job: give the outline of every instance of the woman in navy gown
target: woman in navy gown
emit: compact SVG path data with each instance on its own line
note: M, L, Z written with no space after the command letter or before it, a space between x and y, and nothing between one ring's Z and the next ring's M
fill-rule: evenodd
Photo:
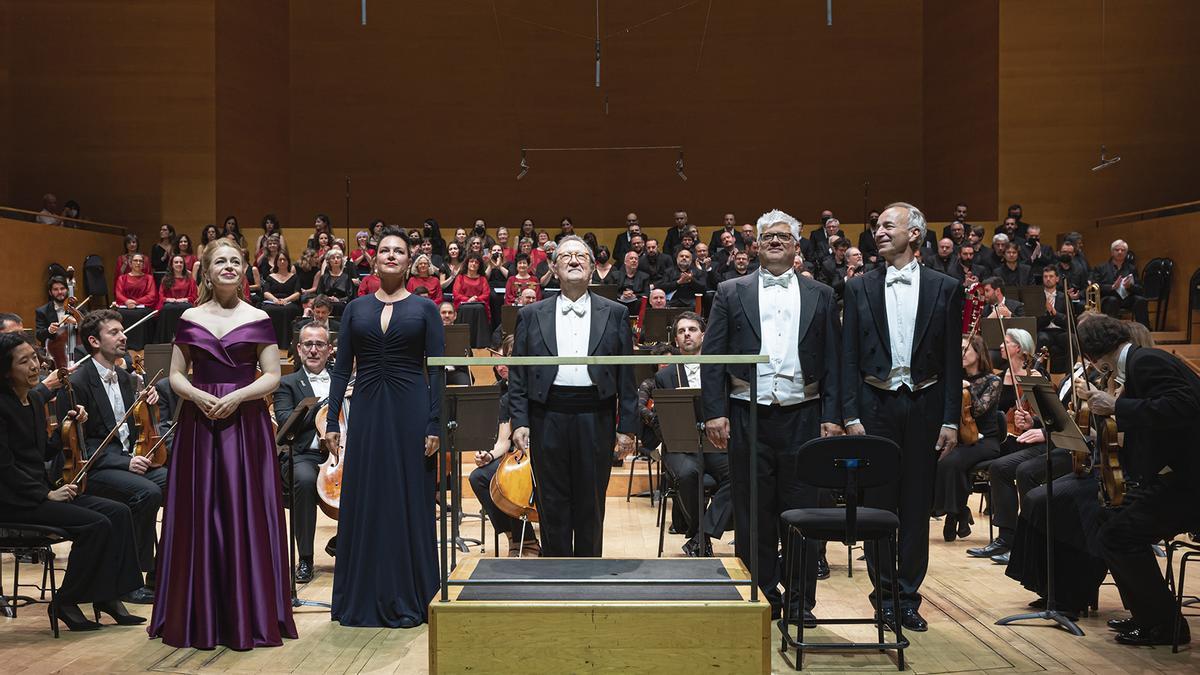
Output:
M274 331L267 314L242 301L247 263L242 250L224 238L206 246L200 262L202 283L197 307L187 310L179 320L170 369L170 385L183 402L173 442L158 561L158 588L148 633L171 646L210 649L219 644L238 650L282 644L282 637L297 638L290 600L286 536L273 431L264 397L278 387L280 366Z
M441 368L425 374L425 358L444 354L444 334L436 304L405 289L405 278L410 262L408 243L398 231L386 230L378 246L375 264L381 287L373 294L361 296L348 304L342 316L336 362L331 381L326 441L335 447L339 440L338 416L351 372L356 365L353 420L349 428L344 462L331 616L343 625L411 628L427 621L427 607L440 586L435 540L434 482L442 381Z

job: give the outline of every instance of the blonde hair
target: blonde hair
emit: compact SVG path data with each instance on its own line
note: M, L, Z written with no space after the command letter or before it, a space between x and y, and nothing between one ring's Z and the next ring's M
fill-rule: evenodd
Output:
M240 300L244 298L244 286L246 282L246 264L247 256L245 250L232 241L222 237L205 245L200 256L199 284L197 305L201 305L213 299L213 286L208 274L217 250L224 248L232 249L239 254L243 262L243 270L237 286L237 296Z

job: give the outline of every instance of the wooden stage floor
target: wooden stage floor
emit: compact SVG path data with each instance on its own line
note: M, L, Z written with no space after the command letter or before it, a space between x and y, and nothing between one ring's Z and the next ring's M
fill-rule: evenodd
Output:
M923 613L931 625L928 633L906 633L913 645L906 653L911 671L919 673L1136 672L1200 672L1200 653L1190 648L1173 655L1169 647L1131 648L1117 645L1103 622L1122 614L1114 586L1103 586L1099 614L1081 620L1086 636L1079 639L1055 628L1039 625L995 627L995 619L1023 611L1033 596L1003 575L1002 567L965 557L964 549L987 542L987 517L976 517L975 533L965 542L943 543L940 522L931 522L931 566L924 588ZM0 668L7 673L215 672L219 671L332 673L387 672L410 674L428 672L427 627L407 630L344 628L329 621L327 610L300 607L295 615L301 637L280 647L245 652L180 650L149 640L142 627L107 626L96 632L74 634L63 629L62 639L52 639L43 605L22 609L17 619L0 619ZM644 497L627 504L623 497L609 497L605 554L616 557L653 557L657 550L655 511ZM854 578L848 578L845 547L830 545L831 579L819 583L817 615L855 616L868 612L865 562L854 560ZM897 673L891 658L881 654L827 653L806 655L806 670L825 673ZM317 536L317 578L300 589L302 598L329 601L333 561L321 551L336 524L321 516ZM862 627L830 627L816 632L831 636L855 636ZM682 536L668 535L666 555L681 556ZM774 672L791 672L791 663L775 651L772 662ZM479 640L505 640L505 626L499 626ZM11 559L6 556L3 565L5 588L11 584ZM478 521L467 520L464 529L467 536L478 535ZM715 547L718 555L733 555L727 539ZM33 566L23 566L24 581L39 576ZM130 606L131 611L148 616L150 606ZM1200 636L1200 621L1192 620L1192 632ZM528 673L542 672L536 663L529 663ZM480 663L479 672L491 673L486 663ZM486 555L492 555L490 528ZM629 672L637 672L637 664L629 664Z

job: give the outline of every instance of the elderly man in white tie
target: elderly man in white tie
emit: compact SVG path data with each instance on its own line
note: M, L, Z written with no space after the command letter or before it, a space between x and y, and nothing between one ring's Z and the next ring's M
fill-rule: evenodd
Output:
M517 454L530 452L537 488L537 500L542 536L542 555L552 557L597 557L602 556L603 522L614 440L623 459L634 450L637 394L631 365L564 365L560 366L519 366L510 368L509 396L513 439ZM595 356L632 354L632 338L625 306L587 291L595 264L590 247L576 235L563 236L553 256L551 270L561 285L561 294L520 308L515 329L514 356Z
M320 443L315 424L316 411L315 407L293 427L294 439L292 443L294 471L294 486L286 455L280 457L283 486L292 486L294 498L293 517L299 559L295 573L297 583L308 583L314 576L313 557L317 504L316 483L320 465L329 455ZM278 424L282 427L288 421L297 405L305 398L314 397L321 401L329 397L330 375L327 365L333 350L328 329L322 325L311 323L301 329L298 341L298 352L303 364L301 368L283 377L274 395L274 413Z
M894 617L890 596L891 580L868 549L868 571L877 576L884 598L871 597L892 626L899 619L907 630L924 631L928 625L918 611L921 601L919 590L928 566L929 517L933 495L933 483L939 453L954 450L961 410L961 348L962 286L956 279L919 264L914 255L925 238L926 222L922 212L908 203L890 204L879 217L874 239L886 265L846 281L844 295L842 361L844 414L847 434L870 434L895 440L901 448L900 475L887 494L867 494L868 503L898 503L900 617Z

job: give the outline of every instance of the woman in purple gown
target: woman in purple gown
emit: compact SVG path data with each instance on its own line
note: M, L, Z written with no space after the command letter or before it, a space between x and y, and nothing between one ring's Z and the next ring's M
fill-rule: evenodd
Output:
M280 645L283 637L297 638L289 594L285 528L273 432L264 397L276 389L281 375L274 331L267 314L241 301L247 261L240 248L222 240L206 247L202 256L198 307L187 310L179 321L170 369L170 385L183 402L172 448L157 569L158 588L148 633L172 646L210 649L220 645L239 650Z

